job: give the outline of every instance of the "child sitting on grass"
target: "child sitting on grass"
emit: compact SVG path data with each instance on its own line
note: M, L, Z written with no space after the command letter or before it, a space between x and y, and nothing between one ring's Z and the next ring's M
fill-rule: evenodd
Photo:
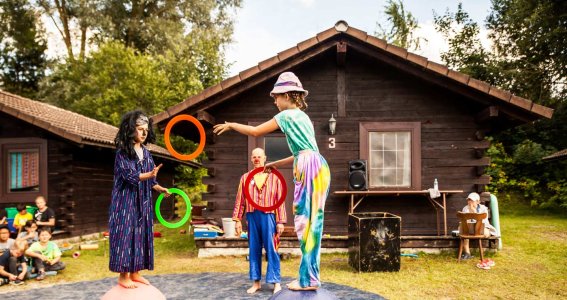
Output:
M62 254L56 243L50 241L51 237L51 229L48 227L42 227L39 231L39 241L32 244L25 254L33 259L35 265L38 271L38 275L35 280L44 280L46 271L57 271L65 269L65 264L60 261Z
M0 286L8 282L13 285L19 285L23 284L27 271L27 264L24 257L24 253L28 246L27 242L23 240L16 240L9 250L4 252L0 256ZM18 273L18 268L21 267L21 271L22 272Z
M33 216L27 211L26 206L27 205L22 204L18 204L16 207L18 211L18 213L15 217L13 223L13 227L20 233L28 220L33 220Z
M35 221L31 220L32 221L27 221L24 227L25 231L26 232L21 232L17 237L18 239L22 239L27 241L28 245L30 245L39 240L38 237L38 233L37 231L38 227Z

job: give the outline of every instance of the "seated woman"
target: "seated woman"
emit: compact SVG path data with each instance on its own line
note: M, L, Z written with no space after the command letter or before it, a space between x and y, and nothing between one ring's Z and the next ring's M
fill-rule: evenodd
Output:
M480 204L480 197L478 193L473 192L468 195L467 200L467 204L462 210L462 212L467 213L487 213L487 217L483 219L484 229L484 236L488 237L491 235L497 235L496 229L489 223L488 218L488 208L484 205ZM469 240L464 238L463 243L463 248L464 252L460 258L465 260L472 258L471 253L470 255ZM477 221L471 220L472 224Z

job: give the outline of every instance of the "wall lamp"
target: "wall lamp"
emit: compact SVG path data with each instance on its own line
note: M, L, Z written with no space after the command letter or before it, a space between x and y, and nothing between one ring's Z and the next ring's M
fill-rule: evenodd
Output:
M331 117L329 120L329 134L331 135L335 135L336 127L336 122L337 124L336 118L335 120L333 113Z

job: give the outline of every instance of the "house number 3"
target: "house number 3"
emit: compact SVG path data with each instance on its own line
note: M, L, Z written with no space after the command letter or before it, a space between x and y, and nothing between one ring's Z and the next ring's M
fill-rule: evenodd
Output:
M336 145L335 144L335 138L329 138L329 147L330 149L334 149Z

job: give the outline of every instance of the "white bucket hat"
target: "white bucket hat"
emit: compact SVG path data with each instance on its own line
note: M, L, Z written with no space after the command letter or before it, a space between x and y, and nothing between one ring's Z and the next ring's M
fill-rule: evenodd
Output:
M294 73L290 72L284 72L278 77L277 81L274 85L274 89L270 92L270 96L273 96L273 94L281 94L292 91L304 92L306 97L308 95L308 91L304 89L299 79Z
M468 195L467 199L470 199L477 202L480 201L480 197L478 193L474 192Z

